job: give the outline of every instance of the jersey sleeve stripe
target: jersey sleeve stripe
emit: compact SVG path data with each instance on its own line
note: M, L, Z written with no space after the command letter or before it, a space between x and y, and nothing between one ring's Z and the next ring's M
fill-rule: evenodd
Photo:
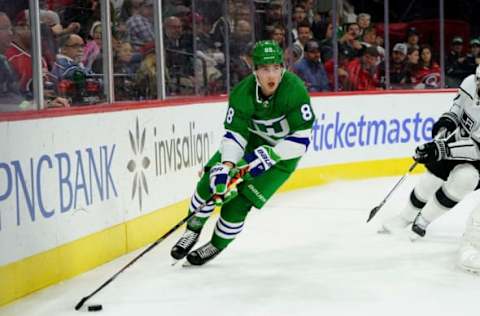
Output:
M222 161L228 161L236 163L241 159L244 153L247 142L241 135L232 131L227 130L222 140L220 150L222 157Z
M298 137L290 136L284 139L287 141L289 141L305 145L305 146L307 149L310 143L310 139L307 137Z
M243 139L239 134L229 131L228 130L224 136L224 138L233 140L236 144L237 143L242 150L245 150L246 140Z

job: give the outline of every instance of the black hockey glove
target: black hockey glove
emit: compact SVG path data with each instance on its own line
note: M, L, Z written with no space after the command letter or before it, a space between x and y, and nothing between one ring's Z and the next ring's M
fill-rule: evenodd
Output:
M447 136L454 131L455 131L458 125L454 118L457 117L453 114L445 113L438 120L438 121L433 124L432 131L432 138L435 138L439 132L444 131L446 132L445 135L441 135L440 139L441 138L443 138Z
M439 140L429 142L421 145L416 148L415 153L413 159L419 163L425 164L446 159L450 156L450 151L445 141Z

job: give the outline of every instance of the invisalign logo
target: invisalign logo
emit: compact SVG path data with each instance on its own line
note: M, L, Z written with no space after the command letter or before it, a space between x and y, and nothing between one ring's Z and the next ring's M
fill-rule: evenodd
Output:
M133 174L133 179L131 197L132 201L138 194L139 206L140 211L142 211L142 200L143 192L148 195L148 185L144 170L148 169L150 165L150 159L143 154L145 146L146 138L146 129L144 128L140 132L139 122L137 116L136 123L134 133L129 129L129 135L131 147L135 157L129 161L127 165L127 169Z

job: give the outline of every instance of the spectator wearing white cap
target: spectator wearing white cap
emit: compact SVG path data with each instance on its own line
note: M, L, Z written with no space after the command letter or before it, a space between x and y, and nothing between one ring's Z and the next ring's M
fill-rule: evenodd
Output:
M396 43L393 48L390 60L390 82L393 88L398 87L397 85L401 83L404 79L406 75L407 53L407 45L404 43ZM385 82L385 61L380 66L381 79Z
M406 57L407 53L407 47L405 44L401 43L396 43L398 44L395 44L392 50L392 53L397 53L397 59L403 59Z

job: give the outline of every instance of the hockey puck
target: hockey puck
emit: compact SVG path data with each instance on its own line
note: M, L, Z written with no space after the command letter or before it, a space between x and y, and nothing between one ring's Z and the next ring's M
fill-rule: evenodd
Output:
M93 304L88 306L88 311L101 311L103 308L104 307L100 304Z

